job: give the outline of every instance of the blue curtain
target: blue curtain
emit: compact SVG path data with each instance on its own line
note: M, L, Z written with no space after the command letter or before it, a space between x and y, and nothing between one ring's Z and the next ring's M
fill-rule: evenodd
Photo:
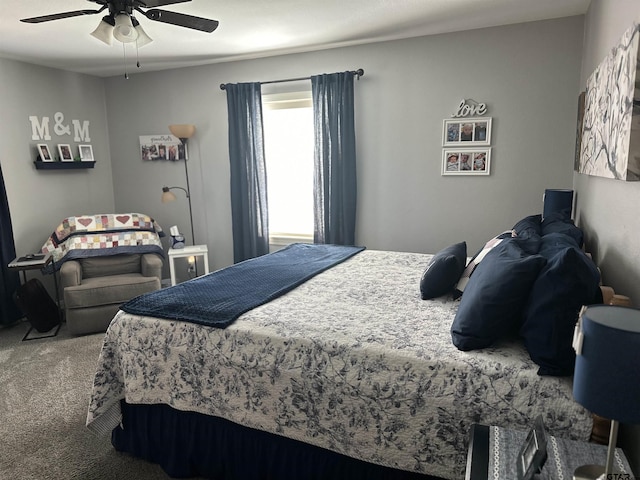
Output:
M347 245L355 245L356 199L357 195L356 180L356 162L354 104L354 72L342 72L331 74L325 74L311 77L314 115L315 143L314 176L314 242Z
M239 84L226 84L229 131L229 148L231 175L232 227L235 263L265 254L269 252L268 223L267 184L263 137L261 90L261 83L243 83Z
M16 256L11 219L7 197L1 167L0 168L0 258L1 263L0 268L0 324L10 324L16 321L23 316L13 300L13 295L20 284L19 275L17 271L11 271L6 267Z

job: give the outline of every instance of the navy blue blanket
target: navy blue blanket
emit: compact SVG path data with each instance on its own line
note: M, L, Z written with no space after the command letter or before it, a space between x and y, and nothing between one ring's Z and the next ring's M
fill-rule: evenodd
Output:
M254 308L270 301L286 293L312 277L362 251L364 247L312 244L293 244L279 251L242 262L204 276L164 289L142 295L131 300L120 307L127 313L175 320L186 321L224 329L242 314Z

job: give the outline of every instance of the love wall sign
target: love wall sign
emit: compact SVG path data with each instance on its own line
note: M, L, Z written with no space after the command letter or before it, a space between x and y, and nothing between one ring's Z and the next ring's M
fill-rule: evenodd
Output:
M463 99L460 103L456 112L451 116L454 118L481 116L485 115L487 112L487 107L485 103L480 103L470 99L468 104L466 99Z

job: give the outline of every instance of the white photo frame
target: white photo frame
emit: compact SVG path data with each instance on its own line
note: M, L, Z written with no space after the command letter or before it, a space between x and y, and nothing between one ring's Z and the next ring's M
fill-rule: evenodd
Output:
M55 161L55 160L49 148L48 144L37 144L38 155L41 161L46 162L51 162Z
M73 158L70 145L68 144L58 144L58 152L60 156L60 160L70 162L74 161Z
M491 143L491 135L492 117L478 117L476 118L465 118L445 119L443 122L443 146L460 146L464 147L479 146L489 146Z
M442 175L471 175L475 176L482 175L490 175L491 148L485 148L479 147L477 148L469 148L465 149L459 148L451 148L443 149L442 168Z
M80 145L78 146L79 152L79 154L81 161L94 161L94 157L92 147L91 145L83 144L85 145Z

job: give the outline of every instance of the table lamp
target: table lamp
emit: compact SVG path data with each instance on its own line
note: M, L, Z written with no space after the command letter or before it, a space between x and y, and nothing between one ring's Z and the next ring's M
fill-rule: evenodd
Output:
M573 190L559 189L545 189L545 192L543 196L543 213L542 217L543 219L555 212L566 212L568 217L572 217L573 203Z
M575 400L593 413L611 420L611 426L606 465L583 465L574 471L574 480L596 479L605 474L604 478L613 473L613 462L617 440L619 422L630 424L640 424L640 310L628 307L609 305L594 305L583 308L574 335L574 346L577 355L574 374L573 393Z

